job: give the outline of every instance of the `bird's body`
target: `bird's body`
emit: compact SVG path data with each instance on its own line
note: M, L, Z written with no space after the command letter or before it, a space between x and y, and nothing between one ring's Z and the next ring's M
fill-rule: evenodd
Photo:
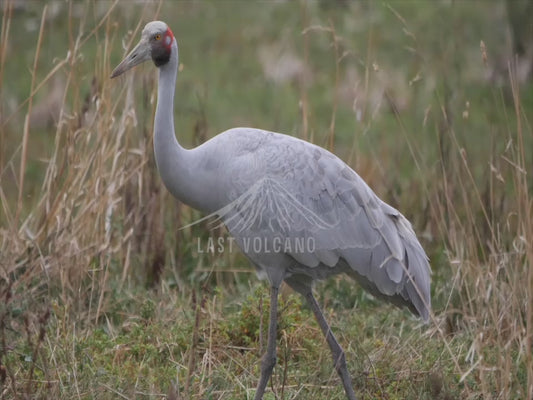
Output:
M243 251L270 283L272 305L267 354L264 359L256 399L261 399L275 362L276 303L279 286L284 281L307 298L332 350L336 368L343 382L348 398L355 399L342 351L329 328L312 294L312 282L345 272L372 294L400 306L407 306L411 311L427 320L430 308L430 270L427 258L408 220L394 208L381 201L357 173L336 156L321 147L287 135L251 128L234 128L220 134L196 148L188 150L180 146L174 134L173 103L178 63L178 48L172 33L164 22L154 21L146 26L140 43L114 71L112 77L116 76L142 61L151 58L159 69L158 99L154 129L154 148L158 169L167 188L174 196L192 207L221 218ZM256 241L261 246L246 246L246 241Z
M274 248L274 238L278 238L280 244L286 244L288 239L313 238L312 249L304 239L304 249L300 251L291 245L292 252L254 252L250 245L246 254L266 276L280 275L285 279L295 275L306 276L312 281L343 272L357 279L363 287L378 297L387 298L396 304L410 307L412 311L427 318L428 310L414 288L409 285L402 263L408 265L407 258L411 257L414 261L410 266L422 266L414 275L417 279L430 281L426 258L417 259L423 252L407 220L395 209L382 202L361 178L339 158L323 148L287 135L250 128L235 128L222 133L191 151L202 155L192 158L203 161L201 165L195 165L194 170L207 172L202 187L209 191L205 195L206 203L194 205L206 213L215 213L230 204L236 209L220 215L223 220L233 219L226 224L235 238L261 238L261 250ZM244 216L251 205L255 209L254 223L240 224L233 229L243 218L234 219L234 214L238 210ZM252 188L254 192L245 197L251 203L242 207L238 200ZM254 194L262 195L263 205L257 208L260 199L251 199ZM291 201L287 201L287 194L295 197ZM285 207L285 216L280 210L281 205ZM280 222L284 217L288 223Z

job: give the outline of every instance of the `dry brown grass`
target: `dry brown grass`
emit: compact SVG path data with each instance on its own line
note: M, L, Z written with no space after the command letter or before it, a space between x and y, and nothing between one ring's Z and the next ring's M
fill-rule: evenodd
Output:
M452 346L456 336L467 337L463 351L455 357L456 370L465 386L465 397L472 398L529 398L533 395L532 332L533 266L533 233L531 179L527 174L531 169L531 158L525 155L524 135L532 135L531 127L522 109L515 72L512 63L509 67L509 78L515 115L508 115L507 137L501 138L507 145L502 153L494 152L490 158L490 170L482 182L474 178L475 172L465 149L459 145L453 125L448 123L445 106L442 111L446 127L443 133L449 140L449 148L443 151L441 180L431 189L435 222L446 242L447 254L453 274L452 282L446 287L449 291L447 305L442 315L438 317L440 334Z
M17 170L17 201L0 187L2 201L1 260L2 287L14 296L28 297L29 292L37 302L47 295L57 296L75 312L81 322L96 323L106 306L106 295L110 270L119 274L121 285L131 278L131 263L139 263L152 266L147 274L158 274L162 264L162 216L166 195L160 189L151 160L151 137L148 128L152 115L149 99L135 100L134 74L129 75L119 86L109 80L109 49L116 44L116 27L105 14L100 23L104 34L99 36L94 29L88 36L83 33L83 28L69 27L70 46L64 59L59 60L41 81L32 81L31 94L21 105L27 107L24 128L19 153L2 166L4 182L9 181L8 170ZM54 145L49 159L44 162L44 178L37 198L26 204L26 169L27 149L31 128L29 121L33 96L50 79L63 71L66 76L62 107L54 137ZM79 68L86 56L87 44L96 40L95 68L89 93L81 84ZM39 43L35 54L34 71L38 65ZM153 89L154 82L145 80L144 84ZM46 16L46 6L43 10L43 22ZM20 165L14 163L20 157Z

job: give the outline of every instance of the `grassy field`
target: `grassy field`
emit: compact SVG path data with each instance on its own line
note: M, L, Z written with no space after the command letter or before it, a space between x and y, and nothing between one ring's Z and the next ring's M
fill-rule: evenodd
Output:
M111 70L138 40L143 25L154 18L169 23L181 47L175 110L177 136L184 145L193 146L233 126L250 126L288 133L331 149L357 171L381 197L411 220L431 260L433 313L429 325L364 293L355 283L341 276L316 286L317 296L345 351L357 394L362 399L533 399L533 81L525 78L523 60L513 57L509 16L504 2L468 1L300 2L190 1L143 2L117 1L3 1L0 39L0 399L152 399L253 399L265 341L269 292L241 253L200 252L198 245L225 232L210 230L207 223L179 229L202 215L174 200L162 185L152 155L152 128L156 96L156 70L147 64L117 80L109 80ZM345 399L319 327L298 296L285 287L279 302L278 361L265 399Z

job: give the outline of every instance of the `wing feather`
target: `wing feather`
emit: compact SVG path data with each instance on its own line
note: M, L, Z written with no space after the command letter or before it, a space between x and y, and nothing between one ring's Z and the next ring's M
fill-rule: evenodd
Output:
M221 216L233 235L260 235L263 239L273 241L275 237L282 241L295 242L299 239L313 239L314 246L312 250L301 252L293 249L286 252L301 266L309 268L307 273L312 277L325 277L324 268L333 268L342 263L360 280L365 288L382 297L387 297L396 304L406 305L427 320L430 304L430 269L427 257L407 219L394 208L381 201L364 181L340 159L324 149L288 136L265 132L269 140L262 140L262 146L247 154L258 168L248 170L236 164L234 171L239 188L233 188L237 195L231 204L231 212ZM242 218L239 224L234 222L236 216ZM261 177L257 177L257 170L263 171Z

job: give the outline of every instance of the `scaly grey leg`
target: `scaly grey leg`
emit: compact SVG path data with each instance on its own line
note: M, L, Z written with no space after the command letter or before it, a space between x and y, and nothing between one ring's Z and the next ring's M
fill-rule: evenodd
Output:
M335 368L342 381L346 395L349 400L356 400L356 398L346 364L345 354L342 348L337 341L330 327L325 319L321 310L315 298L310 290L304 295L307 301L314 314L317 321L323 333L330 348Z
M274 286L271 287L270 312L270 316L268 334L267 350L263 357L261 364L261 376L255 394L255 400L262 400L267 384L272 374L276 361L276 350L277 328L277 314L278 294L279 288Z

